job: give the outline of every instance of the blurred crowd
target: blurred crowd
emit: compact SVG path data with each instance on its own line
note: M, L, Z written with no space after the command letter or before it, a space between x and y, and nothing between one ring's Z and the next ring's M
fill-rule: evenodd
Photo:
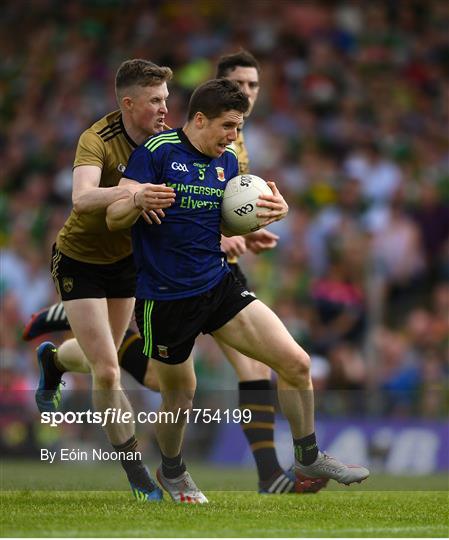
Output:
M80 0L18 0L2 6L0 35L1 65L0 137L1 357L2 387L12 391L33 388L37 377L32 348L21 341L21 330L32 313L58 300L49 273L50 248L71 207L71 169L78 137L91 123L116 107L113 75L123 59L141 57L172 68L176 75L170 87L168 123L182 126L188 96L196 85L213 76L217 57L246 47L261 63L261 92L256 108L244 129L253 173L275 181L291 207L287 218L271 227L281 237L277 249L259 256L247 255L241 261L258 296L274 308L301 345L312 353L314 378L322 410L330 414L366 411L384 415L442 417L448 409L449 282L449 156L448 133L449 74L449 4L443 0L308 2L289 0L193 0ZM197 347L200 387L218 384L227 365L209 340L202 340Z

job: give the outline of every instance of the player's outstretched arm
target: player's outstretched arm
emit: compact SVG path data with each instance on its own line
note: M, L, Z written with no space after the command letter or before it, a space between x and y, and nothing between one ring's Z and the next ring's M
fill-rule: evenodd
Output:
M275 182L268 180L267 184L272 191L273 195L260 195L257 206L264 210L263 212L258 212L256 217L266 218L266 221L263 222L262 226L266 226L273 222L281 220L287 215L289 209L285 200L277 188Z
M175 200L175 193L174 189L163 184L157 184L148 183L144 184L140 184L141 188L134 195L136 206L139 207L146 212L167 208L173 204ZM122 179L120 183L125 182L131 182L127 179Z
M113 203L107 208L106 221L107 225L110 230L117 230L131 227L141 215L150 224L154 223L161 224L160 217L164 217L164 213L162 209L170 206L175 201L175 193L173 189L164 185L142 184L132 180L123 178L119 185L125 187L128 191L128 196Z
M128 197L117 201L108 206L106 214L106 223L109 230L112 231L129 228L135 223L142 213L142 208L135 206L135 200L134 195L128 194Z
M86 213L107 207L114 202L118 200L129 196L128 190L122 186L109 187L103 188L99 187L101 176L101 168L93 165L83 165L75 167L73 174L72 202L74 210L78 213Z

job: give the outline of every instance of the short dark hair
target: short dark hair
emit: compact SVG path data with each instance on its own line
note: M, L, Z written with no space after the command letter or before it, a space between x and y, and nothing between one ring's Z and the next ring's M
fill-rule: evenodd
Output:
M197 112L201 112L209 119L218 118L224 111L236 110L242 113L246 113L249 107L249 101L247 97L239 88L238 84L234 81L226 79L213 79L204 83L195 89L190 99L188 109L188 120L191 120Z
M231 72L238 67L254 67L260 74L260 68L259 64L253 55L246 50L242 49L235 53L221 56L218 61L217 66L216 77L219 78L227 77L229 74Z
M118 99L121 91L131 86L136 85L144 87L149 86L155 86L171 80L173 73L169 67L161 67L150 61L142 59L131 59L123 62L117 71L115 81L115 88Z

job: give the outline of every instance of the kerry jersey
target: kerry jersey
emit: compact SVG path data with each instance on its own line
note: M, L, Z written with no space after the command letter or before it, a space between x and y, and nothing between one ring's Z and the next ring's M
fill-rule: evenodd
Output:
M182 129L166 131L149 139L132 153L123 176L141 183L165 184L174 188L176 195L175 203L167 209L161 225L149 225L141 218L132 226L132 242L137 271L137 286L136 297L142 299L169 300L190 297L206 292L217 284L229 270L220 246L221 205L226 182L238 174L238 164L235 150L228 146L221 157L213 159L203 154L192 145Z
M234 141L232 145L236 151L238 157L239 167L239 174L249 174L250 170L249 165L249 158L247 150L244 139L243 131L240 129L238 132L238 138Z
M132 251L130 229L110 232L106 224L106 209L101 209L92 212L79 214L73 210L58 235L56 243L61 252L78 261L96 264L104 264L113 263L130 255ZM137 145L131 140L124 128L120 111L116 111L107 115L95 123L81 135L78 144L74 163L74 167L82 165L94 165L101 168L101 177L99 187L108 187L117 186L121 178L130 154Z

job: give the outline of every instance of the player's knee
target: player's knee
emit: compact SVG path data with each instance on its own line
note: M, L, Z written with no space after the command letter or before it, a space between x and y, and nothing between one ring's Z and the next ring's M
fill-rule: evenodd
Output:
M102 389L111 389L118 388L120 383L120 370L118 366L110 365L104 366L97 366L94 371L94 375L96 386Z
M301 350L293 357L291 359L285 367L284 372L282 375L287 382L296 387L301 388L308 387L310 380L310 376L311 360L308 354Z
M182 392L173 392L165 393L163 397L163 407L165 411L170 412L180 418L185 418L186 412L192 409L193 403L194 391L184 391Z

